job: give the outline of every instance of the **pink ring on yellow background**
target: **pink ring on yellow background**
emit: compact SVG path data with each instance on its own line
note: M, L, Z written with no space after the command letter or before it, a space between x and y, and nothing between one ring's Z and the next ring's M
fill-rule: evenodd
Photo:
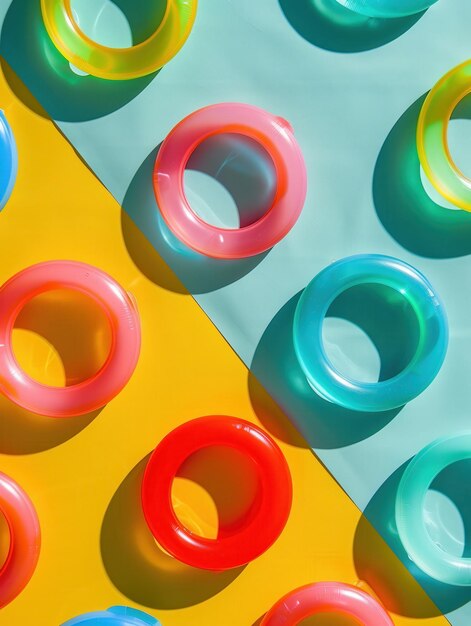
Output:
M53 417L68 417L88 413L103 406L118 394L128 381L136 366L140 349L140 320L134 299L111 277L103 271L84 263L69 261L52 261L31 266L21 271L8 280L0 289L0 390L12 401L28 411ZM14 355L12 345L12 333L17 316L26 303L41 293L56 289L69 289L83 293L97 303L107 318L111 332L111 350L103 366L91 377L77 384L64 387L46 386L29 377L20 367Z
M271 248L289 232L296 222L304 205L307 184L306 167L302 153L288 122L252 105L237 103L223 103L205 107L194 112L185 118L172 130L164 141L157 156L154 169L154 188L159 209L170 230L187 246L206 256L223 259L236 259L257 255ZM183 180L184 172L190 157L197 147L208 138L222 133L236 133L257 141L267 152L273 162L277 177L276 193L272 204L261 218L249 225L238 229L219 228L204 221L193 211L185 195Z
M32 502L22 488L10 477L0 472L0 514L4 515L8 525L10 536L9 550L5 561L0 570L0 608L4 607L16 597L26 586L33 574L39 557L41 538L39 521Z
M295 626L312 616L322 613L335 613L354 618L363 626L394 626L392 621L387 612L373 597L356 587L338 582L320 582L299 588L289 593L279 600L263 618L260 626Z

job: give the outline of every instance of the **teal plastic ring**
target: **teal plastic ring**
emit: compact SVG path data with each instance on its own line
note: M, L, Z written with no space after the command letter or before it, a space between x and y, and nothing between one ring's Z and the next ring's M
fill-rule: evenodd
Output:
M13 132L2 110L0 110L0 211L5 206L12 192L16 178L18 164L17 151L15 142Z
M295 313L293 331L294 346L297 358L310 386L324 399L349 409L368 412L380 412L403 406L426 389L436 376L442 365L448 345L448 326L444 307L439 297L425 276L411 266L395 258L376 254L351 256L338 261L321 271L306 287L299 300ZM359 382L341 374L330 361L323 346L322 331L324 319L331 304L343 291L360 284L377 284L387 286L399 292L410 304L418 320L420 337L415 353L408 365L394 377L377 382Z
M409 463L402 477L397 491L395 513L399 537L409 557L418 567L435 580L451 585L460 586L471 586L471 558L460 557L447 553L438 545L434 543L427 530L424 517L424 506L426 494L435 478L446 468L457 461L471 459L471 432L439 439L422 449Z
M380 18L398 18L408 16L419 13L427 9L434 4L438 0L337 0L340 4L353 11L369 17Z
M104 611L100 611L88 613L74 618L61 625L63 626L161 626L160 622L153 617L139 610L122 606L116 606Z

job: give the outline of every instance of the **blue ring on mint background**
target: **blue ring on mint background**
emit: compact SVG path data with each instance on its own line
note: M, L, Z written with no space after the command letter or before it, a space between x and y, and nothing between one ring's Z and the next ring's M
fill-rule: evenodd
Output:
M410 16L424 11L437 2L437 0L337 0L338 3L355 12L369 17L382 18L396 18Z
M13 189L16 178L18 163L16 144L12 130L2 110L0 110L0 210L3 209L9 198Z
M424 506L427 493L436 477L446 468L460 461L471 459L471 433L467 432L437 439L418 452L407 466L401 478L396 495L395 516L399 538L412 562L429 576L447 585L471 587L471 558L448 553L439 544L434 542L429 533L425 521Z
M306 287L299 300L295 313L293 329L294 348L300 365L310 385L322 398L349 409L368 412L378 412L400 407L416 397L428 387L442 366L448 345L448 325L444 307L439 297L426 277L413 267L393 257L374 254L368 254L344 258L323 269ZM377 382L361 382L342 375L333 365L326 354L323 344L322 331L324 319L332 302L342 293L350 288L362 284L375 284L387 286L401 293L411 306L417 317L420 335L416 352L407 366L392 378Z
M89 613L77 617L65 622L62 626L125 626L161 626L160 622L153 617L141 611L132 608L120 606L112 607L105 611L101 611Z

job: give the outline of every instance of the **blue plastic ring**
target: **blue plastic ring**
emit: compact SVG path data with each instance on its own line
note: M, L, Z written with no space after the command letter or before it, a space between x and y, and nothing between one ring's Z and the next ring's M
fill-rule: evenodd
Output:
M471 586L471 558L455 556L446 552L432 540L426 526L424 516L424 507L426 495L434 479L446 468L456 462L471 458L471 432L439 439L425 447L411 460L402 476L397 493L395 514L399 537L410 559L429 576L443 583L459 586Z
M355 12L369 17L382 18L396 18L403 17L419 13L427 9L434 4L438 0L336 0L343 6Z
M153 617L141 611L127 607L120 606L112 607L105 611L101 611L89 613L74 618L61 625L64 626L80 626L84 625L89 626L161 626L160 622Z
M352 410L371 412L383 411L402 406L420 394L434 379L441 367L446 353L448 341L448 328L445 310L437 294L425 276L409 265L395 258L373 254L344 258L322 270L306 287L299 300L295 314L293 331L295 351L300 365L311 387L324 399ZM420 336L415 354L405 369L392 378L378 382L360 382L342 375L333 365L327 356L323 345L322 330L324 319L331 304L341 293L359 284L379 284L395 289L408 301L417 317Z
M0 200L0 211L4 207L10 196L13 189L16 178L18 161L16 146L12 130L2 110L0 110Z

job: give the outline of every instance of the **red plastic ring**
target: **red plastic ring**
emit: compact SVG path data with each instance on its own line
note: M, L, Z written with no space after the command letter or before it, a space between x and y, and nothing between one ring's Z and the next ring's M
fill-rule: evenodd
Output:
M261 626L296 626L306 619L314 615L327 612L341 614L354 618L363 626L394 626L392 621L385 609L370 595L356 587L338 582L320 582L299 588L289 593L279 600L265 616L262 620Z
M221 103L203 108L192 113L175 126L164 141L158 153L154 168L154 188L158 206L167 226L187 246L206 256L222 259L239 259L260 254L268 250L280 241L292 228L300 215L305 201L307 184L304 157L288 122L252 105L237 103ZM268 206L264 215L253 223L238 229L219 228L204 221L193 211L185 195L183 180L184 172L191 155L201 143L210 137L224 133L234 133L248 137L258 142L267 152L273 162L277 178L276 194L272 206Z
M140 323L136 305L133 298L111 277L103 271L84 263L69 261L52 261L31 266L14 275L0 289L0 389L10 400L28 411L53 417L68 417L88 413L103 406L120 392L128 381L136 366L140 349ZM110 352L106 361L98 372L83 382L65 387L58 387L43 385L29 377L20 367L14 355L12 345L12 332L18 314L27 302L44 291L65 288L80 292L94 300L104 312L110 325L112 339Z
M39 557L41 538L39 521L32 502L22 488L10 477L0 472L0 512L4 515L7 522L10 534L10 544L7 557L3 565L0 569L0 608L4 607L14 599L26 586L33 574Z
M181 562L194 567L214 571L231 569L244 565L258 557L272 545L281 533L288 519L292 500L292 482L287 462L279 447L268 434L253 424L239 418L220 416L208 416L195 419L180 426L171 432L160 442L149 459L142 482L142 503L145 519L157 542L169 553ZM197 451L210 446L225 446L233 448L248 456L256 466L259 479L259 490L247 516L240 523L236 532L225 534L213 540L195 535L182 525L172 508L171 491L174 479L184 461Z

